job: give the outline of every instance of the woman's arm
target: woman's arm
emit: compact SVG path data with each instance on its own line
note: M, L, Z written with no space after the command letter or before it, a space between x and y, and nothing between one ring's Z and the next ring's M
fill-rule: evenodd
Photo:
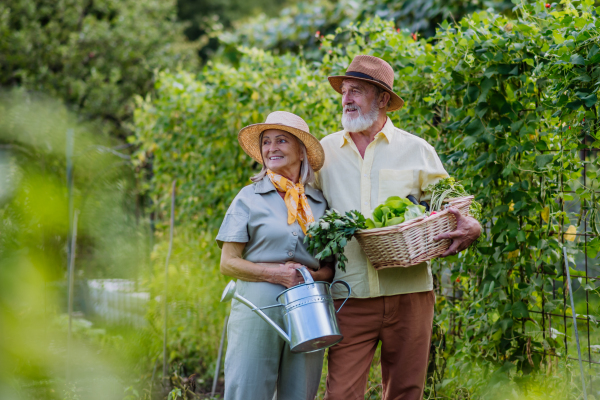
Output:
M247 243L225 242L223 244L220 265L220 270L222 274L246 281L253 282L266 282L283 285L288 288L301 283L301 278L299 273L293 267L288 264L266 263L253 263L242 258L243 251Z

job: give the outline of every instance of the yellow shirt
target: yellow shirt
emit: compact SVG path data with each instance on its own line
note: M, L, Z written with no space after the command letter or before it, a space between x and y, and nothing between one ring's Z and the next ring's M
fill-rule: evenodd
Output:
M358 210L367 218L372 217L372 210L391 196L405 197L412 194L420 201L425 200L424 188L448 176L434 148L421 138L396 128L389 118L382 130L367 147L363 159L349 133L344 131L331 134L320 140L325 152L325 162L323 167L317 174L317 179L314 186L322 191L330 207L342 213L352 210ZM423 263L410 267L388 268L378 271L373 268L357 241L353 238L345 248L345 253L348 258L346 273L337 268L335 278L344 280L352 286L352 297L365 298L428 291L433 289L433 281L429 263ZM346 289L336 285L333 289L333 298L342 298L346 296Z

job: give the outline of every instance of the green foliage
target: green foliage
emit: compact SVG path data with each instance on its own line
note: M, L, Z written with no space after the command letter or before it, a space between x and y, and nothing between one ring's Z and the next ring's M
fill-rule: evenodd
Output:
M462 300L441 297L437 305L436 321L449 337L441 356L448 363L438 383L442 392L461 389L457 385L470 369L478 371L468 381L469 392L477 396L511 382L526 382L530 373L545 367L542 353L574 356L572 345L567 353L562 339L554 333L542 330L541 312L570 312L561 301L553 300L552 291L561 298L563 274L562 246L568 247L570 263L579 258L584 247L594 256L600 249L600 240L596 237L584 242L577 239L599 214L596 200L598 159L589 156L599 143L596 82L600 76L600 56L597 41L600 20L591 0L544 7L544 3L519 4L514 18L479 12L456 23L444 23L432 40L414 40L409 31L398 32L393 24L376 18L338 30L322 39L322 57L312 65L295 56L275 56L256 50L245 50L238 68L216 63L208 65L196 79L187 73L161 74L155 99L139 100L136 116L139 163L152 163L154 173L149 189L159 211L164 212L169 181L177 177L182 189L182 220L200 230L213 230L219 223L228 204L257 166L239 149L234 136L242 126L262 121L269 112L280 109L299 113L318 136L339 130L340 98L329 86L325 76L343 72L355 54L372 54L388 60L396 72L395 90L407 101L404 109L389 115L396 125L425 139L435 147L447 169L482 205L484 236L477 248L433 263L433 271L439 276L443 269L449 269L453 287L462 293ZM589 154L584 160L579 156L583 149ZM597 291L591 282L588 293Z
M177 16L180 21L185 21L186 27L184 32L188 39L192 41L198 41L200 44L199 55L205 60L210 57L219 46L218 40L214 37L216 33L222 30L231 28L233 22L261 12L272 16L277 13L286 2L277 0L177 0Z
M226 309L220 301L220 294L229 280L219 272L218 261L220 253L212 235L199 233L186 228L176 228L172 255L168 270L168 352L169 374L177 373L183 376L189 376L195 373L198 378L206 382L206 388L212 382L220 336ZM156 245L152 252L153 270L143 285L152 293L147 318L150 325L151 340L147 353L150 359L143 360L142 368L150 370L156 360L162 361L162 341L164 318L164 291L165 257L169 243L164 239L163 232L159 231Z
M21 87L61 99L85 119L102 122L110 132L123 138L128 134L127 124L132 114L131 99L134 94L145 95L152 87L154 70L174 67L193 58L193 53L179 45L182 27L174 21L174 5L171 1L151 0L102 0L90 2L83 0L5 0L0 5L0 87Z
M344 248L358 230L366 228L364 216L359 212L355 210L348 212L342 215L334 209L326 211L325 215L315 222L311 224L303 242L308 243L308 251L315 255L315 259L324 260L328 258L335 257L338 268L345 272L345 264L348 260L344 253Z
M264 121L270 111L283 110L293 112L311 121L311 131L320 137L336 128L336 122L326 110L334 110L334 96L326 83L301 60L291 56L277 57L254 49L245 51L245 58L238 69L225 64L209 63L197 77L185 72L160 74L156 87L156 101L138 98L138 108L135 113L137 143L141 145L136 159L140 166L151 165L153 176L150 189L160 215L164 215L171 180L177 178L179 195L178 221L202 229L219 227L226 209L241 187L251 183L249 179L257 165L247 157L237 142L237 133L243 126Z
M26 248L34 259L43 259L42 269L46 279L53 281L63 278L66 266L65 246L68 230L68 201L66 183L66 147L68 130L73 130L73 208L80 211L78 268L81 277L98 278L109 276L116 278L130 278L144 253L143 225L137 225L134 193L136 189L133 172L130 167L129 157L113 149L111 141L104 138L87 125L79 123L74 115L58 102L22 93L0 95L0 177L0 212L3 222L3 233L0 237L0 259Z
M69 224L65 166L66 133L71 128L74 138L74 209L79 211L77 249L75 267L75 286L79 287L85 278L106 276L130 278L138 265L143 265L144 243L132 209L128 207L133 175L115 150L89 127L78 122L76 117L57 101L41 100L29 95L14 93L0 97L0 215L2 223L0 238L0 322L4 337L0 345L0 398L60 399L60 393L68 392L86 399L106 399L122 393L121 384L113 377L131 378L139 359L143 357L143 335L125 338L93 327L89 321L76 319L72 321L73 334L68 353L67 336L68 317L62 314L67 310L61 300L67 296L65 291L59 294L51 289L66 278L66 247ZM84 385L65 389L65 370L68 362L74 380Z
M346 27L350 24L365 21L376 16L386 20L394 21L396 28L402 29L427 37L433 36L440 23L447 21L460 20L463 16L478 10L491 8L497 11L507 11L513 6L510 1L502 0L469 1L459 0L446 1L436 0L423 0L401 1L387 0L379 1L371 0L358 2L353 0L338 0L333 2L324 0L302 1L283 9L277 17L271 17L263 14L248 20L241 20L233 25L237 28L219 35L219 40L226 45L226 54L231 57L238 45L251 46L279 53L293 52L303 54L306 58L320 61L323 55L319 48L323 37L329 34L334 34L337 28ZM337 38L339 43L343 43L349 38L345 35Z
M595 185L584 185L581 176L584 164L594 172L597 168L597 159L580 160L579 151L595 147L597 139L596 80L600 70L593 58L598 51L593 39L600 25L590 2L568 3L558 11L555 7L548 13L542 2L520 10L521 17L513 20L483 13L464 19L457 25L444 24L433 42L410 43L398 36L389 23L384 30L378 22L349 28L354 35L354 43L343 47L325 44L330 52L323 60L334 65L345 65L353 54L369 53L391 61L401 79L401 92L409 106L397 115L405 129L418 133L435 145L449 172L463 182L468 192L475 193L483 206L487 237L476 252L471 251L461 257L449 260L453 280L458 279L467 307L445 303L438 318L445 328L455 330L454 357L498 363L510 362L525 374L540 367L541 353L549 350L565 356L563 343L540 331L541 317L527 310L564 311L562 304L551 302L552 284L550 278L562 276L560 251L566 226L580 218L581 212L565 213L563 205L576 198L560 189L573 190L586 209L595 210L599 205L589 202ZM546 206L550 211L550 219L546 224L540 214ZM581 249L568 244L571 258ZM451 315L460 319L451 321Z

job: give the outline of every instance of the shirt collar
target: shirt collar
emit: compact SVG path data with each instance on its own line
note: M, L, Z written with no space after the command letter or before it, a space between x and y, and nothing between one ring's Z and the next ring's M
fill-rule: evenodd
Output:
M388 116L386 122L382 129L375 137L375 139L381 136L385 137L389 145L392 142L394 135L395 128L390 118ZM349 132L344 129L343 132L340 144L340 147L342 147L347 143L348 143L352 140Z
M276 191L276 189L271 181L267 175L262 180L255 183L254 189L256 194L264 194L272 191ZM320 196L318 190L309 185L304 185L304 190L306 195L312 199L313 201L321 203L323 200L322 196Z

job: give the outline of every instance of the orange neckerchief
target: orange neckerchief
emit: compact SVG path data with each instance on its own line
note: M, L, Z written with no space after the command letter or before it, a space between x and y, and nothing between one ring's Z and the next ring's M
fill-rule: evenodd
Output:
M313 214L304 191L304 185L300 182L296 184L284 177L274 173L270 170L267 170L267 174L273 184L278 191L285 193L284 201L288 210L288 224L292 224L297 220L302 230L306 234L308 225L315 221Z

